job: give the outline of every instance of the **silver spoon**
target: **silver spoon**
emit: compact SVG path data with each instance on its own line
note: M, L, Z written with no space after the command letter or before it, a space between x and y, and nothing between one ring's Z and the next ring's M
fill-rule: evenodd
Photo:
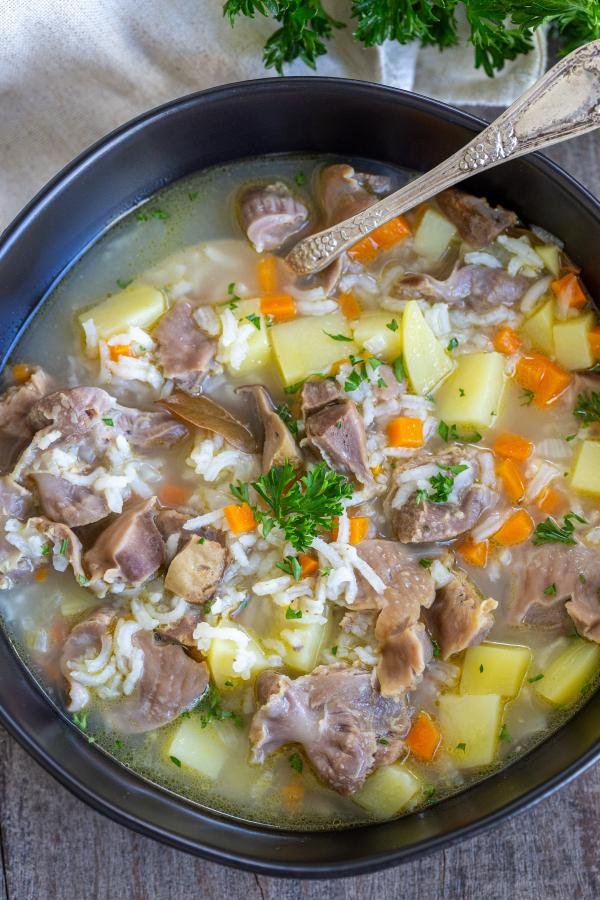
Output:
M506 161L582 134L600 126L600 40L596 40L575 50L552 68L502 114L463 148L427 173L413 180L399 190L354 216L299 242L287 255L286 261L297 274L308 274L321 271L343 252L379 226L475 173L494 167Z

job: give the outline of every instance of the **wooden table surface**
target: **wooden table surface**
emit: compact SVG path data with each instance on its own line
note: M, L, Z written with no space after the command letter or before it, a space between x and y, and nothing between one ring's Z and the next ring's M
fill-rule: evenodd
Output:
M395 898L427 900L431 898L514 900L590 900L600 897L600 766L596 766L537 807L478 837L406 865L377 874L334 881L281 880L244 873L194 858L128 831L88 808L52 779L0 727L0 900L105 900L157 900L195 897L237 900L315 900L319 898ZM597 132L553 149L548 153L594 193L600 196L600 137ZM496 109L475 110L486 118L494 118Z

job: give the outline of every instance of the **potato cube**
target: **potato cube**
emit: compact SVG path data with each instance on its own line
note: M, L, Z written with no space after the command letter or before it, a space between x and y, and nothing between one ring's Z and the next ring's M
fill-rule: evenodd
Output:
M197 714L181 721L167 750L167 755L180 761L183 766L188 766L200 774L211 780L215 780L219 775L226 760L227 752L227 747L216 724L211 723L202 729L200 718Z
M538 350L550 356L554 356L554 336L553 331L554 321L554 300L550 299L541 304L525 321L522 327L522 331L528 337L533 349Z
M234 670L233 665L237 656L240 652L240 645L233 640L229 640L225 638L215 637L211 641L207 656L207 661L214 683L222 691L240 684L240 674ZM249 641L243 650L244 654L251 653L255 656L251 668L252 676L269 667L267 657L255 639L248 635ZM243 629L239 629L242 633L247 634Z
M416 253L428 257L432 262L440 258L446 251L450 243L457 233L456 229L450 221L435 209L429 207L423 215L415 233L413 246Z
M526 646L495 643L490 642L467 648L464 659L459 689L461 694L497 694L506 698L514 698L519 692L526 672L531 662L532 655L530 648Z
M246 354L238 368L233 368L229 363L227 367L234 375L244 376L263 368L271 361L271 346L269 336L269 330L265 317L260 314L260 299L238 301L233 313L239 323L252 324L253 328L248 338Z
M285 385L291 385L303 380L313 374L328 372L333 364L349 356L358 354L358 348L355 342L336 340L328 335L351 337L351 329L347 320L341 313L337 312L323 316L309 316L274 325L270 330L274 353Z
M595 324L595 314L591 312L554 324L553 332L556 361L567 370L576 370L588 368L594 365L595 359L591 349L588 337L590 330Z
M583 440L570 479L573 489L585 494L600 496L600 440Z
M424 395L431 391L436 385L452 371L454 363L442 346L427 323L416 301L409 301L404 310L402 321L402 345L404 349L404 358L406 370L413 389L418 394Z
M553 244L547 244L535 247L536 252L544 262L546 268L556 277L558 277L560 269L560 252L558 247Z
M600 646L578 637L572 639L568 647L545 670L543 678L535 683L535 690L540 697L557 705L562 705L574 703L580 697L582 692L598 672L600 668Z
M80 325L92 318L99 339L106 340L116 334L127 331L133 327L147 329L155 323L166 310L166 303L164 294L159 290L147 284L133 283L125 289L107 298L91 308L80 313L78 317Z
M374 816L380 819L387 819L402 811L418 792L421 787L421 782L416 776L402 765L396 764L380 768L367 778L364 787L352 797L355 802Z
M496 352L475 352L457 357L455 370L441 386L435 396L438 417L448 423L479 428L489 427L492 423L494 415L498 415L504 387L504 356Z
M280 635L286 647L286 652L283 658L284 664L293 670L305 673L311 672L315 668L318 658L330 631L329 622L324 624L316 623L302 623L302 620L285 620L285 613L282 613Z
M168 568L164 582L165 587L176 595L184 597L189 603L201 603L214 593L216 586L220 580L225 567L227 553L225 549L219 542L206 539L199 539L195 535L188 542L182 550L175 555Z
M364 314L355 322L353 330L354 340L361 350L365 349L379 358L387 362L392 362L401 354L402 346L401 315L385 312L377 312Z
M462 695L444 694L438 699L439 711L439 721L445 747L451 755L455 764L460 768L469 768L489 765L494 761L497 749L503 708L503 698L497 694Z

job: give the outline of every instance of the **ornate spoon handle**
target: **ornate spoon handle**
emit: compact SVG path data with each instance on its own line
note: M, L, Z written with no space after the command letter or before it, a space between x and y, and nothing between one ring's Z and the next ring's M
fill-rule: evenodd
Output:
M379 226L476 172L491 168L503 162L581 134L600 126L600 39L576 49L552 68L492 123L463 148L427 173L415 179L396 192L354 216L299 242L288 254L287 261L298 274L306 274L320 271L345 250Z

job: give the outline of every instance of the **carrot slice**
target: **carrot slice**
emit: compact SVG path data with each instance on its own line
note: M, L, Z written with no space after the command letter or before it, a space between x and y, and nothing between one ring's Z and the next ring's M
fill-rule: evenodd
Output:
M181 486L174 484L165 484L160 489L158 493L159 499L163 506L171 507L175 507L186 503L190 496L190 491Z
M521 339L515 330L506 325L497 332L493 340L493 344L496 351L507 355L511 355L517 351L522 345Z
M563 511L566 507L565 496L559 491L551 487L546 487L539 495L536 500L537 507L543 512L550 514L557 514Z
M517 363L515 374L517 382L526 390L532 392L536 405L543 408L552 404L567 388L570 384L572 379L571 375L562 369L548 358L540 354L532 354L521 357Z
M457 546L457 550L466 562L470 565L483 568L487 562L489 546L489 542L485 540L478 542L473 541L470 537Z
M552 282L551 287L553 292L559 301L561 301L567 306L575 308L580 308L586 304L587 298L576 275L572 273L568 273L561 278Z
M109 345L109 351L111 359L116 362L120 356L127 356L129 357L134 356L130 345L122 344L116 344L114 345Z
M271 316L274 321L281 322L295 318L297 313L295 302L291 295L283 293L281 294L273 294L261 297L260 304L260 310L263 315Z
M351 259L364 265L366 265L374 260L377 256L380 250L379 246L375 242L370 235L361 239L348 250L348 255Z
M497 543L505 546L509 546L521 543L527 539L533 531L534 525L532 518L526 510L522 509L516 511L508 518L497 532L493 534L492 538Z
M411 232L408 222L405 217L400 215L375 229L370 235L379 248L383 250L388 249L406 238Z
M420 760L427 761L431 761L434 757L439 747L441 740L441 735L440 731L429 715L424 711L420 711L413 723L411 729L406 738L406 743L411 753Z
M357 516L359 517L349 517L349 543L354 545L360 543L367 537L369 526L369 517ZM334 519L334 527L332 531L332 540L337 540L339 533L338 525L337 524L338 520Z
M301 577L304 578L313 575L318 569L318 561L314 557L307 554L300 553L298 556L298 560L301 566Z
M399 416L390 421L387 428L389 444L393 447L418 448L424 444L423 423L420 418L403 416Z
M257 279L260 292L265 294L277 291L277 265L275 257L271 256L260 258L257 265Z
M30 366L24 363L16 363L12 368L12 374L14 379L16 383L22 383L26 381L29 377L31 371Z
M248 503L244 503L238 505L234 504L226 506L223 511L228 524L231 531L236 534L254 530L257 526L252 510Z
M34 576L34 581L41 582L45 581L48 575L48 568L44 567L36 570Z
M505 490L509 498L513 502L517 502L521 500L525 493L525 483L522 475L515 462L511 459L504 459L496 466L496 471L503 484Z
M589 331L588 335L588 339L591 351L593 355L595 360L600 360L600 326L596 326Z
M494 453L499 456L509 459L524 461L528 459L533 450L533 443L527 439L517 434L507 432L500 435L495 440L492 448Z
M304 786L299 782L294 781L284 786L281 791L282 799L285 804L291 806L296 806L303 800L305 792Z
M359 318L361 311L360 305L356 297L353 292L344 292L339 295L338 300L341 311L347 319L352 320Z

